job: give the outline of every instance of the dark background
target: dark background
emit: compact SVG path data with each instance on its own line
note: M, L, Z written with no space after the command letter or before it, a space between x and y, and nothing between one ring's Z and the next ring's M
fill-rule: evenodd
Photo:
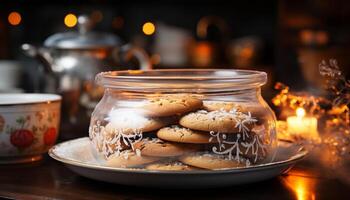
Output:
M10 1L2 1L0 8L0 59L16 59L26 62L26 71L35 71L37 63L24 55L19 48L21 44L26 42L40 45L49 36L55 33L69 31L76 28L69 28L64 25L63 20L66 14L73 13L77 16L81 14L90 14L99 10L103 15L102 20L96 25L95 30L115 33L125 42L136 42L141 40L141 46L151 54L155 35L149 36L143 35L141 30L142 24L148 21L157 23L161 22L171 26L181 28L188 31L196 41L207 41L227 45L233 40L253 36L259 38L262 42L262 48L259 52L259 58L253 65L245 68L263 70L269 73L270 82L268 87L272 88L274 81L281 81L297 90L304 90L317 91L318 86L310 81L306 81L302 72L304 68L315 67L322 59L337 58L345 74L349 67L349 60L350 28L349 24L350 12L350 3L345 0L296 0L274 1L254 1L250 0L242 1L205 0L199 1L170 0L160 1L153 0L137 1L133 0L125 1L98 0L78 1L49 1L27 0L19 1L14 0ZM209 27L209 33L207 38L199 38L196 34L196 25L201 18L208 15L221 17L227 24L229 28L223 41L223 35L215 26ZM303 34L315 33L319 31L327 35L327 41L321 44L303 39ZM11 11L17 11L22 15L22 22L17 26L11 26L6 19ZM213 67L238 68L226 59L221 60L216 64L209 66ZM117 17L123 19L123 25L118 28L113 27L113 20ZM26 83L23 87L29 92L35 90L35 86ZM35 79L35 74L28 72L25 79L29 80ZM156 68L167 68L166 63L160 63ZM192 67L191 63L175 67L185 68ZM312 62L304 63L305 59Z

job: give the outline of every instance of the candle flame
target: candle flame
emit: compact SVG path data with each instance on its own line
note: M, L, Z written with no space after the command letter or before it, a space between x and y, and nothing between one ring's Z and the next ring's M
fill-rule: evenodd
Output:
M305 116L305 109L304 109L300 107L296 109L296 116L301 118Z

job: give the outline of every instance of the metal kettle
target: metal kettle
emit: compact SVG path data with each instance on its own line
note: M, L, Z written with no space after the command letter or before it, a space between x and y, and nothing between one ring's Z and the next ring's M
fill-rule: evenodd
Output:
M138 61L141 69L146 70L151 69L151 63L147 54L143 49L135 47L129 44L122 45L121 40L113 34L93 31L91 29L93 25L92 21L86 16L78 16L78 31L59 33L52 35L46 39L43 46L37 47L30 44L23 44L22 49L26 54L38 60L42 65L47 75L44 92L53 92L63 95L62 110L62 132L77 131L87 130L88 126L89 116L92 110L102 96L103 92L102 88L94 84L94 77L98 72L125 69L127 67L122 67L128 59L135 57ZM69 136L65 138L72 138L76 136Z

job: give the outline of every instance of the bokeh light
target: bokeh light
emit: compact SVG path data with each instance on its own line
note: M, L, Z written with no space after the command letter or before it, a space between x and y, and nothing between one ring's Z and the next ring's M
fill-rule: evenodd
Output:
M64 19L64 23L67 27L71 27L70 28L75 26L77 23L77 18L74 14L70 13L66 15Z
M281 183L294 194L296 200L313 200L317 199L316 196L316 179L309 176L311 175L303 171L295 170L292 172L297 174L299 175L290 175L282 176L280 180L283 182Z
M8 21L11 25L15 26L20 24L22 19L21 15L20 14L20 13L13 11L15 12L11 12L8 16Z
M154 34L154 33L156 29L155 25L151 22L147 22L143 25L142 30L145 35L150 35Z

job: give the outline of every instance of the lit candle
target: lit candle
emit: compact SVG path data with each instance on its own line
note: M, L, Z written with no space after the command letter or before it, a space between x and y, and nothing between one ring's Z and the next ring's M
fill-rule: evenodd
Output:
M317 129L317 119L314 117L305 117L305 110L302 108L298 108L296 111L296 116L292 116L287 118L288 132L291 134L302 137L302 138L314 140L319 140L319 137Z

